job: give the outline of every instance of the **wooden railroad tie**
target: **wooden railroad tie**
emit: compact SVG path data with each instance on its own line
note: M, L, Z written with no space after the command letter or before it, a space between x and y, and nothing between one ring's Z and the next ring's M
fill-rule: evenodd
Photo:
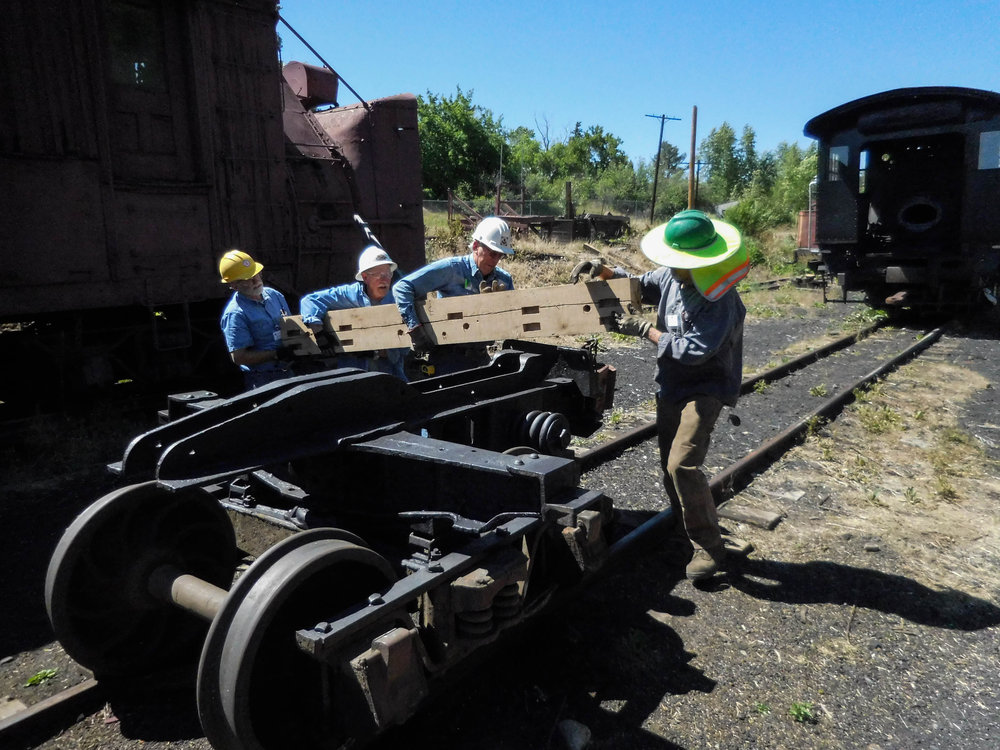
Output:
M718 515L727 519L752 524L771 531L780 521L782 516L773 512L755 509L746 506L734 505L728 501L718 506Z
M590 334L615 330L614 314L626 315L640 307L638 280L626 278L556 286L476 294L442 298L432 297L416 303L416 311L432 342L438 345L488 342L505 339L530 339L558 335ZM330 311L324 316L324 330L336 339L335 352L341 353L410 347L410 340L395 304ZM285 316L281 324L283 344L297 347L299 355L320 354L312 332L302 321L301 316Z

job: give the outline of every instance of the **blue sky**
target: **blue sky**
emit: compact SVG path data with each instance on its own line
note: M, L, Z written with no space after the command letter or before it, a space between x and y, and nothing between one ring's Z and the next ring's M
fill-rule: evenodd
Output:
M690 146L693 106L697 106L697 142L725 121L740 134L745 124L756 130L758 151L772 150L782 142L810 143L801 130L808 119L847 101L894 88L933 85L960 86L1000 91L1000 0L874 0L738 2L734 0L640 2L540 1L467 2L283 0L280 13L353 88L366 100L400 93L454 95L457 87L472 94L472 102L494 112L507 128L546 126L551 140L563 140L578 121L585 129L598 124L622 140L622 148L633 160L654 158L660 122L646 114L681 118L665 122L664 137L686 154ZM282 60L321 64L281 22ZM342 86L340 104L354 104L354 97Z

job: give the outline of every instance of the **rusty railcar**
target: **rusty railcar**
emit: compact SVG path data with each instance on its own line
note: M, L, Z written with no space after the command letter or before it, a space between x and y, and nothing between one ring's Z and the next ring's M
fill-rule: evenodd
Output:
M957 87L917 87L887 91L843 104L808 121L803 132L819 141L816 240L826 269L837 279L844 292L860 290L874 306L892 305L950 312L976 307L986 299L995 304L1000 282L1000 215L995 208L1000 189L1000 93Z
M15 0L6 4L0 32L0 166L5 195L0 205L3 269L0 279L0 340L5 360L21 362L20 377L6 372L0 400L10 405L49 385L92 386L124 381L157 382L177 376L232 372L219 335L218 318L227 290L218 282L217 259L231 246L248 250L266 265L267 282L283 291L291 302L307 291L350 280L365 237L353 217L361 215L405 271L424 262L416 98L407 94L338 107L338 76L332 71L295 62L281 67L275 0L73 0L64 4Z
M160 426L136 437L114 467L124 485L94 502L66 530L53 554L46 578L45 601L54 631L68 653L102 680L155 678L164 669L197 662L196 698L203 730L217 750L355 749L414 715L426 700L451 686L496 644L605 570L615 542L625 536L609 496L580 486L580 465L568 447L572 435L593 435L614 394L615 370L596 361L596 351L508 341L487 366L406 383L390 375L342 368L281 380L226 400L200 391L172 396Z

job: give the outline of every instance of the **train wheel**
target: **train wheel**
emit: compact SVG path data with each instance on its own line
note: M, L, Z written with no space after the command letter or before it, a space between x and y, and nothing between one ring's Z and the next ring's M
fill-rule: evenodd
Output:
M194 657L207 629L202 621L155 598L148 589L151 572L164 565L174 566L222 588L230 586L238 558L234 531L226 513L215 500L199 489L172 493L151 482L122 488L106 495L83 511L63 534L50 561L45 582L45 601L52 628L68 654L101 677L133 674Z
M295 631L332 617L351 606L366 601L370 594L386 590L396 578L388 562L375 552L354 542L357 538L335 529L317 529L296 534L267 551L238 579L217 614L203 648L198 677L198 709L205 735L218 750L282 750L286 748L334 746L336 709L324 688L324 665L304 654L296 645Z

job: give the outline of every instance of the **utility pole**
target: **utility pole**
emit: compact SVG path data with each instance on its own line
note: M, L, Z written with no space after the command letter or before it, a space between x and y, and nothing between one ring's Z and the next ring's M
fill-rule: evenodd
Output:
M500 147L500 155L499 168L497 177L495 205L494 215L499 217L500 213L501 196L502 176L503 152L503 143L501 140Z
M695 155L696 141L697 117L697 106L693 106L692 115L691 144L690 148L689 171L688 208L693 209L697 200L696 191L696 184L695 167L696 159Z
M655 207L657 186L658 182L660 159L660 154L662 147L664 124L666 120L680 120L680 118L663 115L654 115L648 114L645 116L660 120L660 131L656 155L653 190L650 213L650 224L653 224L653 219Z

